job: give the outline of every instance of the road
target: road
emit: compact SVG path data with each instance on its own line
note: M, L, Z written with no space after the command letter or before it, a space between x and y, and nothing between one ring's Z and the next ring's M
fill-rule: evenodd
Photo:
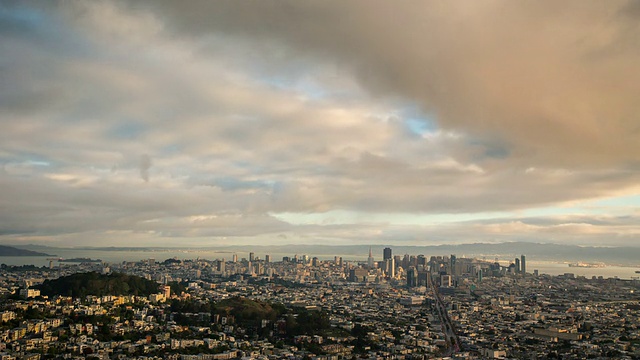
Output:
M443 327L443 333L446 335L447 347L444 354L446 356L450 356L460 351L460 344L459 339L455 332L455 327L449 316L445 305L438 291L438 288L434 285L431 274L427 275L429 286L432 290L433 296L436 302L436 308Z

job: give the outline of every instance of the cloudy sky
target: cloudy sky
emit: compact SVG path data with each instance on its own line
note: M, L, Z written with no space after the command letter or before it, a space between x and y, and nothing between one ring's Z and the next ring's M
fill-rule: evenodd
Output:
M0 0L0 242L6 244L37 243L58 246L109 245L156 246L258 244L425 244L524 241L611 246L640 244L640 1L611 1L304 1L6 1Z

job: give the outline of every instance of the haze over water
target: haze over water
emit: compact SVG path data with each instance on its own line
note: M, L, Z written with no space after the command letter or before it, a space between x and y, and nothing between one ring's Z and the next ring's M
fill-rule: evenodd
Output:
M129 251L117 251L66 249L56 249L56 256L48 257L44 256L34 257L0 257L0 264L17 265L49 266L49 259L58 258L70 259L75 258L81 258L100 259L107 263L135 262L152 258L159 262L171 258L183 260L194 260L199 259L210 260L223 259L231 261L235 253L239 260L250 257L245 251L217 250L197 250L193 249L175 250ZM569 267L567 262L549 261L539 261L527 259L528 272L532 273L537 269L540 274L561 275L568 273L586 277L601 276L605 278L616 277L623 279L631 279L640 275L635 273L640 267L621 266L609 265L597 268L575 267ZM321 260L333 260L335 256L342 257L344 261L366 262L367 255L341 254L337 253L333 255L322 255L306 254L312 257L316 256ZM296 253L269 252L273 261L280 261L284 256L292 258ZM498 259L500 265L507 266L513 259L502 257ZM256 252L255 256L263 260L266 253ZM57 266L58 262L54 260L52 265ZM304 254L299 253L300 258ZM67 265L73 263L61 263Z

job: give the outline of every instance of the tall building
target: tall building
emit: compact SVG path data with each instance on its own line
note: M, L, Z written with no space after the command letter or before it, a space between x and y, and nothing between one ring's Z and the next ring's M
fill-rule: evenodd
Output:
M410 263L410 256L409 254L405 254L402 260L402 267L405 269L409 269Z
M250 252L249 255L249 261L252 262L255 260L255 256L254 252Z
M519 258L515 258L515 271L516 273L520 273L521 269L520 260Z
M416 268L414 267L410 267L407 271L406 277L407 281L407 287L416 287L417 285L417 281L418 273Z
M413 255L411 255L409 259L409 266L417 266L417 257Z
M271 259L271 256L268 254L266 254L265 257L265 263L270 263Z
M395 276L395 267L394 258L390 258L386 260L384 260L383 270L388 278L394 278Z
M441 275L441 286L444 287L449 287L453 286L453 277L450 275Z
M424 270L418 270L417 275L417 285L420 286L427 286L428 276L429 276L428 271Z
M233 263L237 263L238 259L237 254L234 254L233 257Z
M524 277L526 274L526 262L525 255L521 255L521 262L520 260L521 266L521 272L523 275Z
M392 249L388 247L383 249L383 260L387 260L392 258Z
M449 274L454 274L455 268L456 268L457 258L455 254L452 254L450 257L450 262Z
M368 272L366 269L360 268L356 268L354 269L350 269L349 272L349 281L354 282L365 282L367 278Z
M224 257L218 264L218 271L222 273L224 273L226 270L226 265Z
M372 269L374 266L374 259L372 254L372 250L370 246L369 252L368 261L367 263L369 268Z

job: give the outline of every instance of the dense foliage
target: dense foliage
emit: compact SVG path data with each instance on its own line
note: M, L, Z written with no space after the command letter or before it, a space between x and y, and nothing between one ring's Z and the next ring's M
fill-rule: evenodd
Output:
M214 313L215 313L225 316L233 315L238 323L243 324L259 322L263 320L275 321L281 314L283 309L275 309L269 304L258 301L240 297L235 297L217 302L215 305Z
M128 295L147 296L158 291L158 283L138 276L116 273L105 275L94 272L79 273L63 277L53 280L45 280L45 282L35 288L40 289L42 295L53 296L57 295L77 297L84 297L88 295L102 296L109 295Z
M163 266L164 265L181 264L182 262L181 260L172 258L169 258L162 262Z

